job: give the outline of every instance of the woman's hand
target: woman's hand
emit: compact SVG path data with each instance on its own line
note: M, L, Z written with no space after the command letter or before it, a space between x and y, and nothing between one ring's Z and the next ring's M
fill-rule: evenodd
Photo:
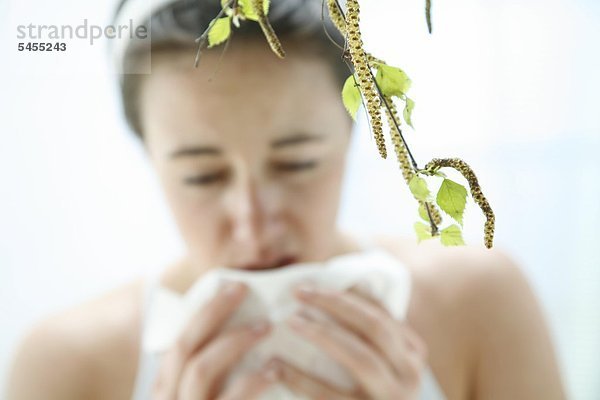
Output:
M163 400L200 400L217 399L222 400L253 399L257 397L278 379L276 370L267 369L242 376L225 388L221 387L231 368L240 361L247 351L265 337L271 328L267 321L249 326L226 330L221 329L224 324L239 307L247 291L247 286L232 282L225 285L191 320L176 343L166 354L153 389L153 398Z
M296 291L297 297L309 308L318 309L335 320L327 322L322 319L310 319L310 314L301 311L289 320L290 327L320 347L343 366L353 377L358 386L351 392L337 388L281 360L277 360L277 365L281 375L281 381L294 391L313 399L344 400L356 399L383 400L408 400L416 399L419 393L422 371L426 362L427 352L425 343L405 322L396 320L374 300L361 295L355 290L344 292L318 288L304 285Z

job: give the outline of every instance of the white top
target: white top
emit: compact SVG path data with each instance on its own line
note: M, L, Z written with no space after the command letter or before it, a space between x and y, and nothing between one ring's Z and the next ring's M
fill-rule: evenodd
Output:
M160 364L160 358L159 353L153 353L140 346L140 353L137 373L132 400L147 400L151 399L151 392L154 380ZM151 313L150 307L154 304L153 299L167 292L171 296L176 293L162 286L159 284L159 274L147 277L145 285L144 296L144 303L142 323L142 340L149 331L149 316ZM429 366L427 366L424 372L420 400L446 400ZM362 250L374 249L376 246L367 238L359 238Z

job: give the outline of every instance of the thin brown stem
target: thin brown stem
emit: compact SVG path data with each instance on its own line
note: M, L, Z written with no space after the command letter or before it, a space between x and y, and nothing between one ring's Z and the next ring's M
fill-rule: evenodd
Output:
M225 12L226 8L230 6L234 3L237 3L237 0L228 0L228 2L224 4L221 10L214 19L210 22L208 27L205 30L199 37L195 39L195 42L198 43L198 47L196 55L194 62L194 67L196 68L198 67L202 48L205 44L206 40L208 36L208 33L218 19L222 17Z

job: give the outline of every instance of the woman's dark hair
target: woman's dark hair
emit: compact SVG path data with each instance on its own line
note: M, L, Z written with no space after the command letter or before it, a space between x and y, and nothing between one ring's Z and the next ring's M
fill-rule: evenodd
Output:
M163 51L182 50L189 51L192 67L197 45L194 40L201 35L221 10L221 0L174 0L155 12L140 25L147 26L151 41L150 46L136 48L135 42L130 43L119 61L123 71L136 71L134 65L143 57ZM273 28L282 41L285 48L286 39L301 39L301 43L330 65L340 91L345 80L350 73L342 58L342 50L333 43L331 39L343 46L344 39L330 21L326 7L323 9L322 0L271 0L268 17ZM124 113L129 126L139 138L143 139L139 108L139 93L144 74L120 72L120 90ZM260 39L268 45L258 24L253 21L242 21L240 28L233 28L234 40ZM115 20L128 0L122 0L116 10Z

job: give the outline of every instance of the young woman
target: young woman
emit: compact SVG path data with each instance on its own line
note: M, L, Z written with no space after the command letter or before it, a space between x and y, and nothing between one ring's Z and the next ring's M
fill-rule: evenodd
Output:
M357 387L351 392L336 388L280 359L226 386L223 382L228 371L253 347L269 334L269 321L238 329L220 329L244 298L247 288L233 284L220 291L195 317L157 366L140 351L141 328L149 307L142 294L166 290L182 294L212 266L251 270L279 268L301 261L320 261L362 249L361 241L335 227L340 191L352 123L339 98L342 84L349 72L340 58L340 52L323 33L320 0L272 0L270 19L288 55L283 61L272 53L255 22L248 22L235 32L224 56L221 46L204 52L198 69L193 68L194 40L220 10L219 0L165 1L159 9L145 11L152 17L152 74L120 76L126 118L147 149L188 251L184 257L166 268L154 286L137 281L40 323L22 342L9 380L9 400L47 399L258 399L275 381L308 398L317 399L565 399L552 344L539 305L518 267L503 253L478 247L443 248L433 240L417 245L414 238L372 238L370 242L394 254L410 272L412 289L406 321L394 321L376 302L351 291L297 291L298 300L329 314L335 322L324 324L298 316L287 323L337 361L353 376ZM119 61L131 67L148 60L148 52L129 45Z

